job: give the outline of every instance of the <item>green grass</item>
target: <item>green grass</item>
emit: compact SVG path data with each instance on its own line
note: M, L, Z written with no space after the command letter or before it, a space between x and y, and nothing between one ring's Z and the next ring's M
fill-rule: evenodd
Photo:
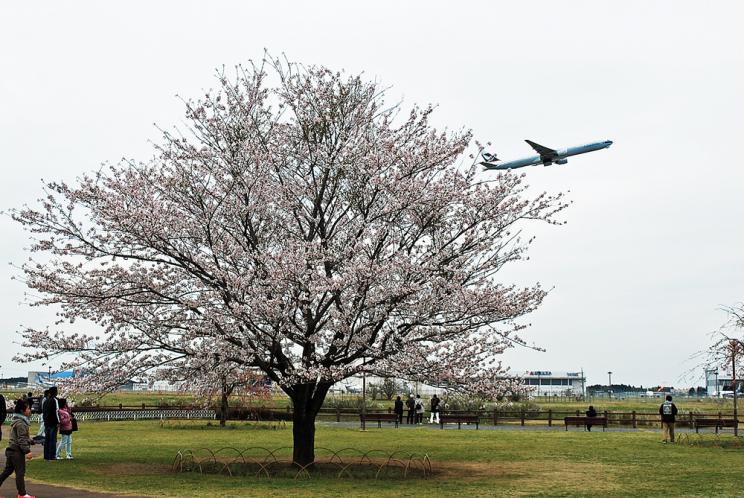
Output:
M172 422L162 426L157 422L83 423L73 442L76 460L50 463L37 459L29 463L28 477L40 481L111 492L178 497L221 496L421 496L430 494L460 496L733 496L744 495L738 471L744 449L661 444L658 432L597 432L569 431L541 432L435 429L426 426L412 429L372 429L364 433L354 429L319 425L316 445L339 450L345 447L391 451L402 450L429 454L437 474L428 480L389 479L385 480L315 477L309 480L285 478L262 479L241 477L231 478L222 475L174 474L169 469L177 450L188 448L234 446L240 448L259 446L274 448L292 445L291 429L269 430L260 425L233 424L226 430L200 422Z

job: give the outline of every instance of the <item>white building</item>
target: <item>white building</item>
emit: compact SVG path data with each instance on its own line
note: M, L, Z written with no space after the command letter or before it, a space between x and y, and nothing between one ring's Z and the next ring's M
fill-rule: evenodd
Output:
M526 371L522 376L526 385L532 388L533 394L539 396L546 395L583 395L584 391L586 380L582 372L550 371L539 371Z
M714 368L705 370L706 390L708 396L719 397L728 393L733 393L733 379L731 375ZM737 378L738 392L744 391L744 384L737 371Z

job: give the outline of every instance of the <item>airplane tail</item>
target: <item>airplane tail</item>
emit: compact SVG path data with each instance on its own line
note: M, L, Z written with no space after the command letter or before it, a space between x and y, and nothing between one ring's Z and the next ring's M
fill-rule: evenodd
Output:
M490 163L499 161L496 154L491 154L487 152L483 152L482 155L484 161Z

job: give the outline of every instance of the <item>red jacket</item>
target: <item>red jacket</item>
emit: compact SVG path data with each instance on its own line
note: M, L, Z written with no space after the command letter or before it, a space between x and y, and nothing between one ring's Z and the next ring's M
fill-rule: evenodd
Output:
M64 408L59 410L60 427L60 431L72 431L72 420L68 408Z

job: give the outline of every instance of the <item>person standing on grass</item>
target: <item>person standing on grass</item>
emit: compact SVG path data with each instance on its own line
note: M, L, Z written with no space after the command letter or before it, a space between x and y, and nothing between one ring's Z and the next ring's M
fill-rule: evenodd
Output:
M400 396L397 396L397 397L394 404L394 412L396 415L398 424L402 424L403 412L403 401L402 401Z
M669 442L674 443L675 439L674 429L675 423L675 417L679 411L676 406L672 401L672 395L666 395L666 399L659 409L659 414L661 415L664 438L663 442L665 443Z
M439 415L440 407L440 400L435 393L430 402L430 407L431 411L430 418L430 423L439 423L440 421Z
M415 411L415 402L412 394L409 394L407 401L406 399L407 415L407 423L412 425L415 421L414 417Z
M55 459L62 459L61 450L66 449L66 459L73 459L72 452L72 416L66 399L63 398L59 400L59 417L60 421L59 428L59 432L62 436L58 445L57 445Z
M49 389L49 396L44 404L42 417L44 422L45 429L44 434L44 460L56 460L56 441L59 425L59 407L57 397L57 387L54 386Z
M585 412L587 417L594 418L592 417L597 417L597 413L593 406L591 404L586 412ZM592 424L587 423L586 425L587 431L591 431Z
M43 391L43 396L39 399L38 413L42 414L42 417L40 417L40 424L39 429L36 435L35 439L43 438L45 434L45 427L43 415L43 410L47 399L49 395L49 389Z
M5 452L6 458L6 462L4 470L0 476L0 487L10 475L15 472L16 476L16 485L19 498L36 498L27 494L25 486L25 474L26 460L31 460L32 458L30 446L36 443L30 438L29 430L31 410L29 405L26 401L18 400L15 404L13 421L11 427L10 435L7 447Z
M415 403L415 414L416 424L422 424L423 422L424 407L424 403L419 394L417 393Z

